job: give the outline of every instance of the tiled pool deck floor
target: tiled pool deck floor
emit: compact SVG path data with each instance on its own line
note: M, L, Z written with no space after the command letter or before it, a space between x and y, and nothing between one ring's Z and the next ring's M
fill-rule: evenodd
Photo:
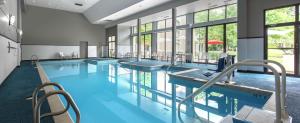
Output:
M27 100L24 98L31 96L31 95L33 91L41 82L41 81L38 74L36 69L31 65L31 62L22 62L20 67L16 68L8 77L2 84L0 87L0 123L33 123L33 115L31 100ZM50 110L48 104L44 104L43 106L42 104L41 112L49 112ZM40 121L42 121L42 123L53 123L53 122L52 118L46 118Z
M36 69L31 65L31 62L22 62L21 67L16 68L8 78L4 82L0 87L0 123L32 123L32 114L31 101L25 100L25 98L31 95L35 87L41 82L38 74ZM300 123L300 78L288 77L287 80L287 92L288 96L287 98L288 110L289 114L293 117L293 123ZM237 83L237 84L256 87L269 90L274 90L274 79L272 75L262 74L238 73L236 73L236 77L234 79ZM48 104L43 105L42 112L48 112L49 110ZM52 118L48 118L43 120L42 119L43 123L53 123ZM195 67L192 64L191 67ZM202 65L197 65L200 67ZM215 67L211 65L210 67Z

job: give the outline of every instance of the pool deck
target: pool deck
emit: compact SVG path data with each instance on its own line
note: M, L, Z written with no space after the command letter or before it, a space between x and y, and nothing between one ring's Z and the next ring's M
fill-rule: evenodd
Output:
M37 86L41 84L41 81L38 74L37 69L35 69L32 65L30 61L25 61L21 63L21 66L16 68L6 79L2 84L0 87L0 123L33 123L33 115L32 104L31 100L26 100L26 98L31 96L33 92L33 91ZM41 108L41 113L51 112L47 101ZM48 117L41 120L42 123L54 123L52 117Z
M37 70L33 67L29 61L23 61L20 67L16 68L8 77L2 84L0 87L0 99L1 97L0 106L0 123L32 123L32 110L31 101L26 100L25 98L31 95L34 89L37 85L42 84ZM287 109L289 113L293 118L293 123L300 123L300 78L292 77L287 77L287 105L288 105ZM265 74L243 73L237 72L233 80L239 85L255 87L272 91L274 91L274 77L271 75ZM43 123L54 123L53 118L47 118L42 120ZM42 112L49 112L50 110L47 104L42 106Z

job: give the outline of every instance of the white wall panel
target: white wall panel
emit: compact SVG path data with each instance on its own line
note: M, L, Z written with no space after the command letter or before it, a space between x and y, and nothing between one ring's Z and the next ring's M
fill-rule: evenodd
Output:
M22 60L31 60L31 56L33 55L37 55L39 58L40 59L59 59L59 55L58 54L59 52L63 52L65 56L70 56L74 53L79 55L79 46L61 46L43 45L22 45Z
M264 58L264 39L262 38L250 38L248 39L239 39L238 42L238 60L241 61L246 59L250 59L263 60ZM238 70L245 70L254 71L263 72L263 67L243 67Z
M0 36L0 59L1 57L0 64L0 85L14 69L19 63L18 62L18 58L19 54L18 53L18 49L11 49L10 53L8 53L8 42L10 42L11 46L12 47L16 47L16 48L20 47L18 46L19 44L8 39L4 37Z

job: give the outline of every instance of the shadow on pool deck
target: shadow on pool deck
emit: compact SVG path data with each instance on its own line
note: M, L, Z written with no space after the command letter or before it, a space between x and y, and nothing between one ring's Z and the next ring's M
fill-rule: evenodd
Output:
M33 115L31 100L25 100L25 98L31 96L32 93L35 88L40 84L41 84L41 81L38 74L36 69L31 65L31 62L25 61L27 62L22 62L20 67L16 68L6 79L2 84L0 87L0 123L32 123L33 121ZM50 111L48 103L46 103L42 105L41 112L48 112ZM53 123L53 119L49 117L42 120L40 121L43 123Z

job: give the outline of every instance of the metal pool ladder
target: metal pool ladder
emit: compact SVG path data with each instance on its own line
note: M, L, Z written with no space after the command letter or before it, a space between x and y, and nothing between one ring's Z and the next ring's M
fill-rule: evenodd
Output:
M180 109L181 105L187 101L188 99L193 98L197 95L204 91L208 88L212 86L220 79L226 76L227 75L231 75L234 70L243 66L262 66L271 70L273 74L275 77L275 92L276 116L275 123L282 123L283 119L283 118L287 118L289 117L287 112L286 111L286 85L286 71L284 67L279 63L275 61L267 60L245 60L243 61L229 66L216 76L208 81L202 86L193 93L189 95L185 98L179 102L177 113L180 121L183 122L181 118ZM278 71L272 66L267 63L271 63L278 66L281 70L281 81L280 79L280 75ZM281 86L282 83L282 88Z
M37 55L33 55L32 54L31 59L33 65L37 62L39 62L39 57Z
M44 118L50 116L55 116L60 115L68 111L69 108L72 107L76 115L76 123L80 123L80 112L77 106L71 96L64 90L62 86L57 83L49 82L50 83L46 83L39 86L35 89L32 95L32 99L33 117L33 123L40 123L41 118ZM67 103L67 105L65 109L57 112L50 113L46 113L42 115L40 115L40 111L41 105L45 102L48 97L52 96L53 95L61 95L66 99ZM38 96L42 89L47 86L53 86L58 88L58 90L56 90L46 93L40 98L38 100Z

